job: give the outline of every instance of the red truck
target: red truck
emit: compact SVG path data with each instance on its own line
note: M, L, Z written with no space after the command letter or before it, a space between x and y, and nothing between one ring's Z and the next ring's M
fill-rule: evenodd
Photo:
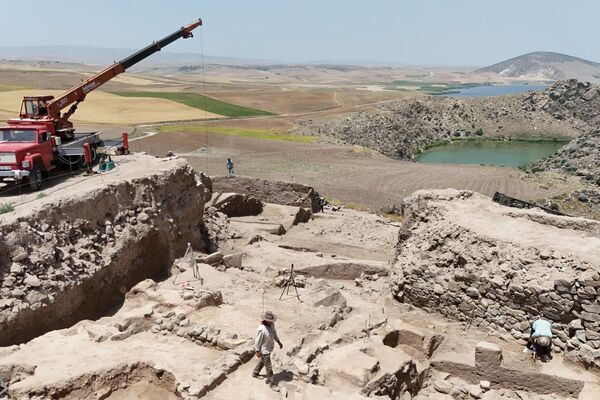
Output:
M109 143L100 139L100 133L76 133L73 125L69 120L87 94L151 55L178 39L193 37L192 31L203 23L199 19L157 42L152 44L84 81L57 98L53 96L28 96L23 99L19 118L7 121L7 126L0 127L0 181L18 183L28 180L32 190L39 190L44 180L50 171L61 165L72 165L80 162L84 154L84 143L89 145L93 160L95 160L98 147L106 147ZM70 106L67 112L61 111Z

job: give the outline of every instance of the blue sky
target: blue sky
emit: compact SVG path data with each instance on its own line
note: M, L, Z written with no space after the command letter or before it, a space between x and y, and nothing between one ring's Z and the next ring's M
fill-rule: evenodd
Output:
M119 48L138 48L173 31L178 27L199 17L203 18L204 53L208 55L301 62L326 60L338 62L351 61L369 61L412 64L485 65L528 52L537 50L556 51L600 62L600 22L600 0L417 0L411 1L373 0L369 1L337 0L119 0L64 0L53 2L39 0L3 1L0 17L0 46L74 45ZM170 52L200 52L200 39L189 41L181 41L169 47Z

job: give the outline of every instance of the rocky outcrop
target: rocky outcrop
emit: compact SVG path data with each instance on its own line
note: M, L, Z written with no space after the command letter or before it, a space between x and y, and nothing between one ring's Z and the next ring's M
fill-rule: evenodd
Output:
M554 334L553 347L555 351L563 351L589 365L600 366L600 308L598 288L600 288L600 223L588 220L554 216L533 210L517 210L495 204L489 198L467 191L446 190L446 191L417 192L408 200L404 210L405 216L398 243L398 255L393 268L392 291L396 299L471 325L508 332L521 341L528 337L531 322L541 314L553 321Z
M16 212L14 216L7 215L0 226L0 346L25 342L47 331L67 327L80 320L97 318L122 300L126 291L140 281L147 278L159 279L167 276L173 258L181 255L189 242L196 248L203 248L203 213L207 194L205 186L185 161L176 159L153 161L160 166L136 177L112 177L104 183L79 192L58 194L40 200L40 206ZM129 168L134 169L135 159L130 159Z
M539 172L549 170L558 171L573 175L580 176L590 182L600 186L600 130L596 129L581 136L575 139L555 153L546 158L541 160L531 167L532 172Z
M377 110L355 113L331 120L314 120L300 121L301 131L308 133L318 133L328 140L372 148L390 157L401 159L411 159L432 144L448 143L459 138L515 139L522 138L535 138L552 139L562 137L574 137L594 129L600 121L600 114L596 113L600 106L600 87L574 80L558 82L544 92L528 93L505 96L463 99L431 96L383 103L377 106Z
M301 184L279 181L274 181L264 180L246 177L230 176L211 177L214 192L246 194L255 197L263 202L277 204L301 207L312 210L315 213L319 211L319 194L311 187Z

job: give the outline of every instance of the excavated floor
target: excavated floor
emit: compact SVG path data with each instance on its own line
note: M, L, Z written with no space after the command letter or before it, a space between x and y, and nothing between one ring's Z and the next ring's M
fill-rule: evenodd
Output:
M241 265L208 265L197 247L195 253L202 281L195 279L190 258L179 258L170 269L171 274L167 279L143 280L126 294L124 305L114 314L94 321L83 320L69 328L46 333L22 345L0 348L0 373L8 378L11 394L17 399L189 399L202 397L209 399L363 399L368 397L415 399L560 399L568 397L519 391L508 383L498 382L484 389L460 375L436 370L435 361L448 360L469 365L478 342L496 343L503 351L503 368L546 374L550 381L555 376L579 382L583 388L578 394L580 400L597 399L600 395L598 374L564 362L558 354L549 364L532 363L515 339L507 335L494 335L397 302L391 298L387 274L371 267L389 269L388 262L394 255L399 226L375 215L348 210L318 214L308 223L293 225L288 222L293 208L269 204L263 216L232 218L229 228L233 237L221 246L226 255L243 254ZM263 381L250 377L256 360L252 357L252 342L262 310L273 310L278 316L277 329L285 348L274 350L273 361L279 392L271 391ZM291 293L282 295L283 285L292 264L300 271L313 271L297 277L300 301ZM287 234L281 235L264 230L264 224L285 224ZM343 275L344 265L351 265L368 273ZM383 340L395 336L393 347Z

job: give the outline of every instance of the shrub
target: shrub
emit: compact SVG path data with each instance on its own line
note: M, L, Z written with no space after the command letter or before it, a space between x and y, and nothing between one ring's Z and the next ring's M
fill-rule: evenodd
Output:
M0 204L0 214L2 214L14 211L14 206L10 203L3 203L5 204Z

